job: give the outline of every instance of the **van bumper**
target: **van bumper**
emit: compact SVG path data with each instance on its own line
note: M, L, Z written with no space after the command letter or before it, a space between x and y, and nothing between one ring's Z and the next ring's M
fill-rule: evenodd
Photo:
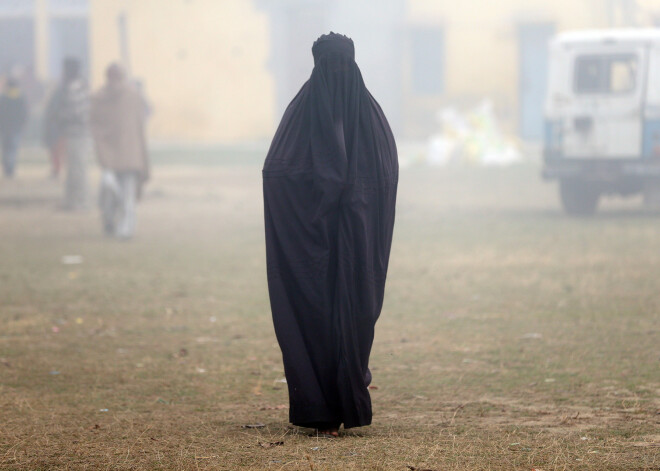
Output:
M635 158L610 160L598 159L579 159L561 158L551 159L545 158L542 177L546 180L569 178L577 178L588 181L612 182L633 177L645 178L654 177L660 177L660 160L652 160Z

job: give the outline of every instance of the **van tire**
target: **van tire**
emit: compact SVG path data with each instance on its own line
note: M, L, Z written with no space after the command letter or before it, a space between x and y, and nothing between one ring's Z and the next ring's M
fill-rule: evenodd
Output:
M660 212L660 179L655 178L645 180L642 192L643 196L644 207L648 210L654 212Z
M596 211L600 197L600 193L594 185L579 179L562 179L560 182L560 197L563 209L568 214L572 216L592 216Z

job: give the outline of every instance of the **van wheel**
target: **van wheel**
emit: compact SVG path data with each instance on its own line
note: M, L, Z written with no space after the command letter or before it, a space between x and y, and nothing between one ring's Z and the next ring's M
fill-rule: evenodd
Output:
M645 209L656 212L660 211L660 179L655 178L651 179L644 180L643 193L643 198Z
M600 195L598 189L586 182L576 179L565 179L560 181L560 197L563 209L567 214L575 216L592 216L596 211Z

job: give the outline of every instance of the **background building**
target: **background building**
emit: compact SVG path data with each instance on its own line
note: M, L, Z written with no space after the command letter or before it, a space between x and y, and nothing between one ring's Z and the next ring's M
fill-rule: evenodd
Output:
M399 136L422 139L437 130L436 112L447 105L468 109L486 98L492 101L504 129L530 141L541 137L548 39L557 32L575 29L660 25L660 0L519 0L450 2L443 0L0 0L0 43L11 47L0 47L0 74L20 75L37 107L59 76L62 59L69 54L82 59L93 87L100 86L107 63L121 60L142 83L155 111L149 127L152 138L163 140L232 141L269 138L284 108L309 75L313 65L310 47L317 36L331 30L347 34L355 40L357 59L368 85L385 110Z
M173 141L195 140L211 142L263 138L271 133L274 121L273 79L267 69L269 38L267 17L248 0L0 0L0 75L19 74L25 83L35 82L41 90L31 94L37 114L43 97L59 78L62 59L66 56L76 56L84 62L92 87L97 88L102 84L105 69L111 61L123 61L135 78L141 81L154 110L150 125L150 135L155 139Z
M112 61L122 60L128 64L133 74L144 81L146 93L153 104L154 111L150 132L154 138L172 140L228 141L264 138L272 132L274 120L273 80L267 68L269 45L269 25L265 14L257 10L253 2L243 0L92 0L91 19L93 67L92 81L97 85L101 82L105 65ZM121 28L121 17L125 18L125 27ZM126 44L126 51L122 52L121 42ZM124 29L126 38L122 41L121 34Z
M356 39L357 59L368 86L380 101L398 134L414 138L426 137L437 129L436 111L445 106L472 107L485 99L492 101L505 129L527 140L541 139L543 127L542 117L547 73L547 42L556 32L575 29L650 26L660 22L660 0L551 0L507 0L503 1L467 0L456 2L445 0L336 0L329 2L314 0L263 0L259 3L269 14L271 29L271 69L276 82L276 97L279 113L311 70L309 47L318 31L339 30Z
M436 109L444 105L470 106L487 97L494 102L496 111L508 131L528 140L541 139L543 126L542 118L547 72L547 42L556 33L569 30L598 28L652 26L660 10L660 3L656 0L637 1L633 0L508 0L493 2L478 0L466 0L459 2L424 0L409 0L407 23L407 56L405 88L406 134L423 135L428 132ZM432 34L438 37L435 59L443 66L437 66L440 86L429 92L418 85L420 75L424 75L425 59L423 34Z

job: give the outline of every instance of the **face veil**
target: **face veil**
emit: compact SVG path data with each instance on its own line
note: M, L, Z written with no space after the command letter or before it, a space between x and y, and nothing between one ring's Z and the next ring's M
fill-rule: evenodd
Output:
M313 45L314 68L309 78L287 108L274 137L263 168L263 185L268 285L275 332L282 352L290 399L290 421L296 425L314 427L343 424L347 428L371 424L372 413L368 385L372 378L368 366L375 325L382 307L393 231L398 173L397 149L391 129L379 105L368 91L356 62L353 40L331 32L319 38Z

